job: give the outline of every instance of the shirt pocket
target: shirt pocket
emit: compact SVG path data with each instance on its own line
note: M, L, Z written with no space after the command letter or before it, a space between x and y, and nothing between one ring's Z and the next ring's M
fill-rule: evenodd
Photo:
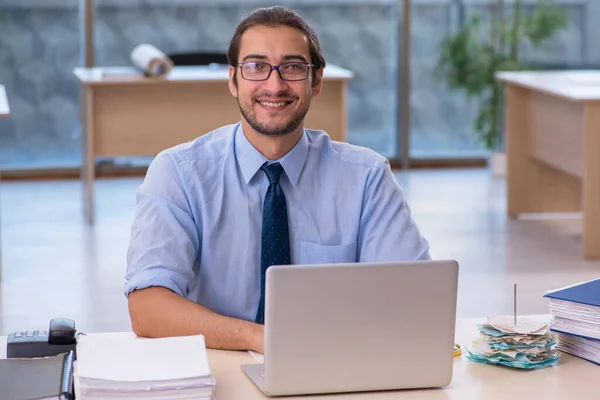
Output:
M357 255L356 253L357 247L356 243L343 245L322 245L310 242L302 241L300 247L299 264L312 264L335 263L341 263L356 262Z

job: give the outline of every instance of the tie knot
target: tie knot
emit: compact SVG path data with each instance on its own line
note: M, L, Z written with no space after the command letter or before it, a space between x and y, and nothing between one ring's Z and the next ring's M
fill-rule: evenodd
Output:
M268 179L270 184L277 184L283 171L283 168L280 163L274 163L269 165L266 163L261 166L261 171L262 169L265 173Z

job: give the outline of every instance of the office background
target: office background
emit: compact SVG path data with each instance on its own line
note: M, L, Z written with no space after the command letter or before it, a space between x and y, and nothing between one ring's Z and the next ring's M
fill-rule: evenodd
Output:
M468 101L463 93L451 89L434 74L440 41L458 29L468 16L477 13L487 16L491 0L412 0L410 12L410 48L403 49L403 0L283 0L278 3L294 7L314 26L320 38L327 61L352 71L355 75L348 85L348 142L372 148L391 159L399 161L407 155L414 161L451 161L456 164L485 163L487 152L476 139L471 126L478 107L475 101ZM85 0L0 0L0 81L4 83L10 98L12 119L0 121L0 165L8 178L11 170L53 170L79 166L81 158L81 136L77 84L71 69L82 65L84 33L80 9ZM252 0L94 0L93 18L95 66L128 65L130 52L139 42L149 42L165 52L208 51L225 52L233 29L243 15L263 2ZM540 50L521 49L524 59L544 68L578 69L600 65L600 49L592 38L600 36L600 26L592 22L600 17L600 3L589 0L561 0L569 9L569 25ZM407 56L410 61L410 130L403 130L402 69ZM130 160L117 160L117 166L127 167ZM525 1L526 7L531 7L532 1Z
M241 0L0 0L0 84L5 85L11 110L9 118L0 118L0 220L1 232L0 333L43 326L51 317L64 316L76 320L80 329L92 331L119 331L129 329L126 303L122 290L126 248L135 201L134 195L149 159L110 159L99 162L96 190L97 223L89 227L83 216L79 168L81 161L81 137L78 86L72 69L86 64L86 32L93 30L93 64L99 66L130 65L129 54L136 44L147 41L167 53L190 51L225 51L235 25L247 12L268 2ZM512 284L519 282L520 313L544 313L547 309L543 291L597 276L600 262L581 257L581 215L570 215L560 220L510 220L506 214L506 187L504 177L492 174L487 165L489 153L477 140L471 124L479 105L434 76L441 41L456 32L471 14L489 18L492 0L411 0L408 10L404 0L279 0L299 11L315 28L321 40L326 60L354 72L348 87L348 142L367 146L389 158L419 226L431 244L434 258L456 258L461 264L458 306L458 316L481 316L512 312ZM568 10L568 25L540 49L520 48L525 60L542 69L600 69L600 48L594 39L600 36L600 2L593 0L556 0ZM82 5L93 4L93 26L83 23ZM535 1L524 0L524 12L530 12Z

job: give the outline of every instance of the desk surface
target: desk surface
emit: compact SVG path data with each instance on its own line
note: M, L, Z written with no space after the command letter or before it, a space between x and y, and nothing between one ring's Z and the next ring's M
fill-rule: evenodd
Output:
M8 100L7 98L5 89L3 85L0 85L0 117L4 117L9 115L10 111Z
M556 366L538 370L519 370L501 366L479 364L467 360L465 350L462 355L454 359L453 380L448 387L437 389L383 392L300 397L294 397L295 400L306 398L312 400L351 400L424 399L428 400L447 399L483 400L530 399L576 399L580 400L597 399L600 388L600 367L581 359L562 353ZM266 398L243 373L240 365L258 362L247 352L208 350L209 362L212 373L217 383L217 399L222 400L249 400ZM457 342L468 347L477 333L475 324L483 321L483 319L465 319L457 321L456 334ZM6 336L0 338L0 358L6 357Z
M600 100L600 70L573 71L528 71L506 72L500 72L496 74L498 80L504 82L509 83L575 101L581 101Z
M204 66L175 66L165 78L150 78L145 76L133 67L105 67L83 68L75 68L74 73L79 80L84 83L90 85L133 84L152 84L168 82L187 83L203 81L210 82L227 82L229 77L228 72L230 68L226 65L214 67ZM328 65L324 70L324 80L350 80L353 76L353 72L334 65Z

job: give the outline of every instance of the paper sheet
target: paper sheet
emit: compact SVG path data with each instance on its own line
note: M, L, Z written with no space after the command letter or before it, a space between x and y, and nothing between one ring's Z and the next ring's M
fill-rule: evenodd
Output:
M210 372L203 335L150 339L112 335L81 335L77 347L78 373L81 377L112 381L128 382L173 380L198 377L210 377Z
M488 319L484 324L478 325L480 337L472 341L472 348L467 350L469 360L486 364L500 364L511 367L526 369L532 369L541 368L553 365L557 362L559 355L556 349L556 341L555 336L550 330L550 323L519 316L515 324L514 316L503 315Z
M264 355L250 350L249 352L255 359L256 360L260 363L264 363Z

